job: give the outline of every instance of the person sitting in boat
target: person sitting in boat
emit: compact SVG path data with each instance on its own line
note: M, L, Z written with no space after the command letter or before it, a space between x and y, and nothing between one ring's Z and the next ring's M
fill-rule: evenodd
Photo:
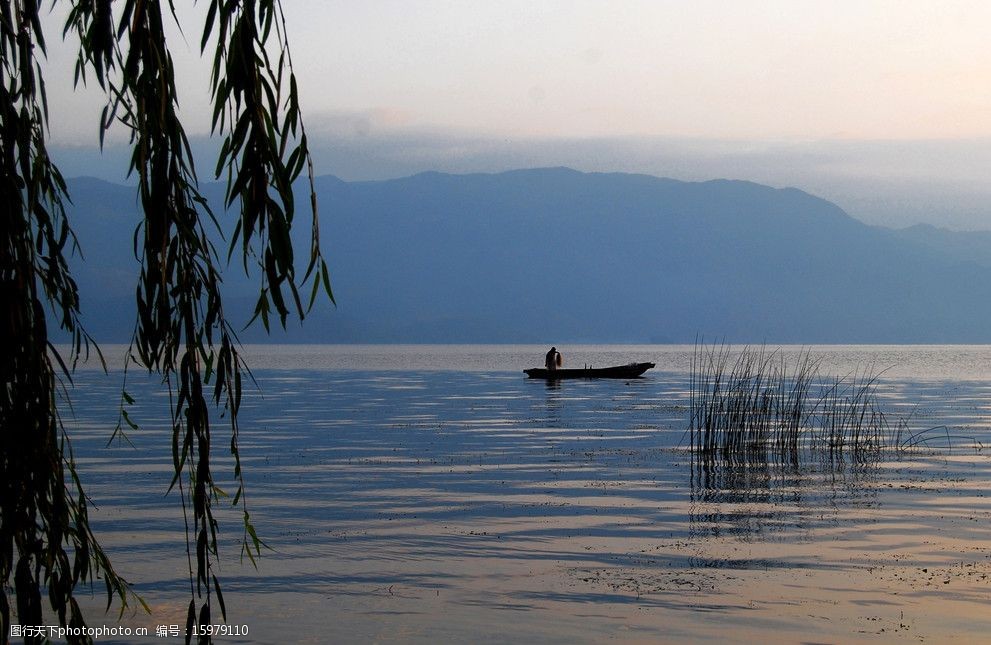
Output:
M547 353L545 359L545 368L552 371L562 366L563 362L562 355L556 349L556 347L552 347Z

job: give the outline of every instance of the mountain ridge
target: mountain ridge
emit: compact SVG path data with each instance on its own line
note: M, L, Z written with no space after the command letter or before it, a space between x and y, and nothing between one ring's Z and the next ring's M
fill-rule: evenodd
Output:
M691 182L631 173L586 173L558 167L464 174L429 172L391 180L347 182L328 174L316 178L323 236L338 307L318 309L303 326L268 337L251 327L242 338L251 342L691 342L699 334L740 342L991 342L991 261L981 261L984 238L937 229L888 229L860 223L834 204L796 188L775 188L747 181L722 179ZM137 262L111 250L123 244L130 250L137 209L133 187L73 179L72 221L90 261L79 265L85 320L99 337L119 339L124 329L102 312L131 311ZM224 275L232 317L246 321L254 299L237 261ZM203 189L214 204L222 203L223 186L205 183ZM309 228L301 211L296 236L298 244Z

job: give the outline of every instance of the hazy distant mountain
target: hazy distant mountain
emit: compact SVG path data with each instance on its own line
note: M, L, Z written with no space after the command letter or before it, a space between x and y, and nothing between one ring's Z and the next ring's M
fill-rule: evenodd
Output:
M991 342L991 234L960 234L922 226L898 231L868 226L849 217L837 206L795 189L775 189L747 182L721 180L691 183L632 174L589 174L558 168L471 175L422 174L398 180L348 183L329 176L318 179L322 233L339 307L325 309L273 341L342 342L692 342L697 334L739 342ZM81 178L70 182L74 203L73 220L88 262L77 263L87 324L98 338L124 340L131 332L136 264L131 251L136 209L134 189ZM237 264L225 277L232 312L247 321L251 291ZM262 334L249 330L241 338L260 341Z
M914 244L921 250L949 260L966 261L973 262L983 266L991 267L991 231L953 231L924 224L920 224L895 231L895 236L904 241Z

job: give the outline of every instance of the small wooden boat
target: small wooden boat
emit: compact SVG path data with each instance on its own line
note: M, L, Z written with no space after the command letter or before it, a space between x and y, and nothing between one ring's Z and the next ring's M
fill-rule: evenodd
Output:
M524 370L527 376L531 378L550 380L581 378L591 379L596 378L631 379L640 377L648 370L655 367L655 363L647 362L631 363L627 365L601 368L579 368L550 370L542 368L536 368Z

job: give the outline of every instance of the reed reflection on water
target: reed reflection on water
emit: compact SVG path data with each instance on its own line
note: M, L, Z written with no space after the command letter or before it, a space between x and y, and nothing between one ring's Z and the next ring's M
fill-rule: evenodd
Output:
M912 617L916 635L975 634L990 627L975 606L986 599L991 511L983 492L991 482L986 454L958 441L950 452L922 447L907 454L871 461L699 462L688 451L689 378L684 372L659 370L637 381L528 381L518 372L393 371L257 369L261 391L245 397L240 439L252 518L272 552L264 553L257 570L237 564L238 517L221 516L222 578L231 623L253 620L251 642L279 642L290 629L297 641L466 640L484 632L502 640L570 641L678 639L721 640L730 620L738 637L791 640L813 628L838 638L896 628L898 611ZM92 373L79 375L72 432L85 484L98 507L93 520L122 570L150 600L157 614L146 622L184 610L188 587L181 517L173 500L163 498L171 470L166 406L157 383L132 384L137 393L135 447L105 445L113 424L113 381ZM911 409L923 425L947 424L956 436L987 436L984 383L900 380L883 383L879 395L890 409ZM911 598L922 599L957 619L949 633ZM946 574L952 583L926 587L928 572Z
M693 538L727 533L751 539L787 539L788 533L812 531L825 526L835 527L839 524L843 510L877 508L880 503L877 487L882 474L877 461L851 464L835 460L824 460L811 464L799 464L791 462L761 461L720 463L709 460L697 460L692 463L690 524Z

